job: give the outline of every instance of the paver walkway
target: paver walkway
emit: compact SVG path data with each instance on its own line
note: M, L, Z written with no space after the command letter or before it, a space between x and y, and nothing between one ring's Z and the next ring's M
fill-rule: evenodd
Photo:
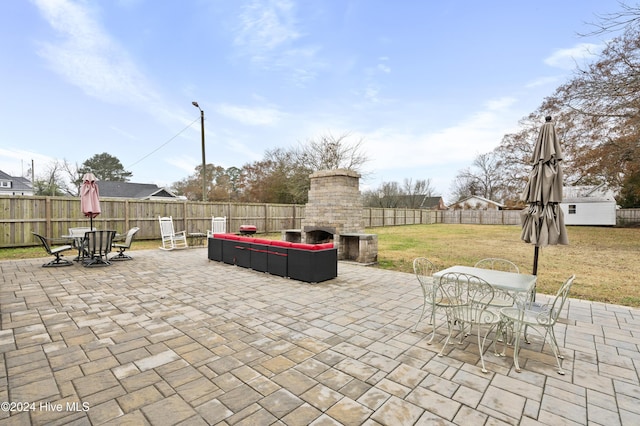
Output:
M10 402L1 406L0 424L259 425L423 425L442 424L640 425L640 310L571 299L556 332L565 352L565 376L557 375L548 346L542 352L540 336L521 352L522 374L514 371L512 358L485 354L489 374L481 373L476 342L470 338L462 345L450 345L447 356L439 357L441 338L428 346L428 324L422 323L415 334L410 331L421 309L421 291L413 275L340 262L338 279L312 285L207 260L205 248L169 252L154 250L131 252L135 259L103 268L40 268L43 259L0 262L0 402Z

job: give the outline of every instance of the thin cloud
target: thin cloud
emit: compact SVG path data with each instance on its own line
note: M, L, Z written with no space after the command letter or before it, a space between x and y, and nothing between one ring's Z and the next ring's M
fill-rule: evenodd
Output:
M43 169L46 166L56 161L56 159L51 157L25 150L9 149L0 148L0 170L13 176L19 176L27 172L27 170L31 168L31 161L33 160L36 173ZM16 165L20 163L21 170L16 170Z
M322 47L315 45L299 45L299 41L303 38L303 33L298 29L299 25L296 16L295 3L290 0L272 0L264 1L254 0L248 5L244 7L238 22L234 43L238 49L238 54L249 58L251 62L265 69L283 71L290 81L297 86L303 86L317 77L317 71L327 66L317 56Z
M254 108L244 107L227 104L222 104L215 108L216 112L226 117L247 125L271 125L275 124L281 120L284 115L285 114L274 108L261 108L263 107Z
M484 108L472 114L455 125L435 132L417 134L392 128L381 128L363 136L367 141L367 150L372 153L373 163L374 168L378 170L389 170L399 168L430 167L453 162L471 162L478 154L490 151L497 146L504 135L516 120L517 113L511 111L517 99L510 97L504 97L486 101Z
M265 3L261 1L255 0L246 6L240 16L240 27L235 39L235 44L246 48L256 59L261 60L262 55L258 52L271 51L286 45L299 38L300 34L295 27L295 22L293 10L294 6L290 0L272 0Z
M148 103L154 96L144 77L129 58L125 50L113 41L88 6L64 0L35 0L34 2L45 19L59 36L60 42L42 42L39 54L48 61L51 68L72 84L78 86L89 95L105 101L117 103Z
M602 49L602 45L587 43L582 43L570 48L562 49L558 49L550 56L545 59L544 63L552 67L559 68L565 70L571 70L585 62L597 56Z

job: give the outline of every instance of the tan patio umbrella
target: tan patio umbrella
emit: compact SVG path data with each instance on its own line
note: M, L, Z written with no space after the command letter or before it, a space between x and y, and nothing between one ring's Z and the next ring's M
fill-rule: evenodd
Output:
M532 169L526 186L521 198L529 205L522 212L522 226L521 239L535 246L534 254L533 275L537 275L539 248L550 245L568 244L568 239L564 221L563 211L560 207L563 193L562 152L559 140L550 116L547 116L538 137L531 160Z
M86 173L83 177L83 183L80 190L81 211L85 216L90 218L90 226L93 230L93 219L101 213L99 195L99 191L97 183L97 178L91 173Z

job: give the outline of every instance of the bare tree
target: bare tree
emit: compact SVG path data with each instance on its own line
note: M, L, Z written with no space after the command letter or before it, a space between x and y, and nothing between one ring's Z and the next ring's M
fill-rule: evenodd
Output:
M62 196L67 195L74 195L73 191L70 188L69 183L65 181L64 170L64 165L57 161L53 161L46 166L44 170L34 182L34 193L37 195Z
M334 136L330 133L326 133L314 139L309 139L295 151L298 162L304 165L313 171L339 169L346 169L355 171L364 176L363 166L368 160L367 156L364 154L362 146L365 139L361 138L354 142L349 141L350 133L344 133L337 137Z
M479 196L487 199L494 200L502 193L504 179L503 178L501 167L502 163L495 154L493 152L478 155L474 160L471 167L466 168L458 172L453 184L452 191L457 200L472 196ZM501 197L499 201L503 201Z
M413 184L413 180L405 178L403 186L404 200L404 207L415 209L421 207L426 196L427 197L431 197L434 191L430 179L417 180Z

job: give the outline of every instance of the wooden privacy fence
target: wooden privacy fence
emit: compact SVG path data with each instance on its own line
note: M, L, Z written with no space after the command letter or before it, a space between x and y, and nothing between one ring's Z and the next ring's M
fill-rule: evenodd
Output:
M227 231L236 232L243 223L256 225L260 232L273 232L291 228L300 228L305 206L295 205L264 204L211 203L184 201L170 201L122 199L112 199L104 198L100 200L101 212L93 221L94 227L101 229L111 229L123 234L135 225L141 229L136 235L136 239L160 239L158 216L173 216L175 231L200 232L204 233L211 228L211 217L216 216L227 216ZM0 235L0 248L36 245L32 232L53 238L68 234L68 229L72 227L89 227L89 219L82 215L79 198L66 197L12 196L0 196L0 223L2 231Z
M101 199L101 214L92 221L97 229L113 229L122 234L135 225L140 228L136 239L160 239L158 216L173 216L176 231L185 230L189 232L205 232L211 228L211 217L216 216L227 216L227 232L237 232L242 224L256 225L258 232L279 232L285 229L300 229L306 208L302 205L276 204L249 204L160 200L110 199ZM55 238L67 234L70 227L89 226L89 219L82 216L79 198L68 197L12 196L0 196L0 248L37 245L32 232ZM456 210L436 211L420 209L362 208L362 224L364 228L436 223L463 224L520 225L520 210ZM618 224L640 223L640 209L619 209L618 214Z

